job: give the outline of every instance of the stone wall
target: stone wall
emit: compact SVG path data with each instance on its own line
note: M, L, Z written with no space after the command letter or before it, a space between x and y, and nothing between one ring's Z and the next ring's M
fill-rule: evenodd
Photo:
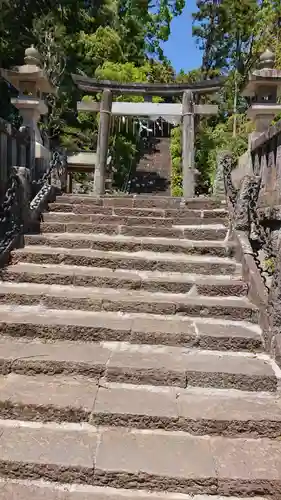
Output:
M225 185L231 224L230 238L235 244L237 257L242 262L243 275L249 286L249 297L260 309L260 323L263 333L266 348L281 366L281 120L252 142L250 151L248 165L244 162L233 169L230 153L226 152L222 158ZM240 182L233 182L234 178Z

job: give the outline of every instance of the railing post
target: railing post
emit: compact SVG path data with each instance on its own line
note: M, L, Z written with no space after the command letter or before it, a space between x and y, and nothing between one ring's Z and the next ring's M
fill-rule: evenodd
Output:
M216 161L217 165L215 178L213 188L213 195L215 198L222 199L225 197L225 193L224 174L224 160L226 153L225 151L220 151L217 155Z
M18 177L20 185L21 211L21 217L23 225L23 231L26 231L28 229L30 218L30 210L29 206L31 199L31 177L29 168L16 166L12 168L13 173Z
M11 163L12 167L16 166L18 165L17 160L17 141L16 137L12 137L11 140Z
M7 160L7 135L5 131L1 130L0 135L0 182L2 187L5 184L7 180L7 176L8 172L7 171L8 167Z
M193 95L191 91L184 91L183 95L182 108L183 117L182 130L182 158L183 180L183 198L186 199L194 197L195 192L194 169L194 119L193 98Z

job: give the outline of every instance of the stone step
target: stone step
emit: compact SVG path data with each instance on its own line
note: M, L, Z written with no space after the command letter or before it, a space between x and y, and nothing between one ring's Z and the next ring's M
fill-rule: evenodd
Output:
M66 223L60 222L41 222L40 227L41 233L61 233L65 232L74 233L86 233L108 234L112 235L115 234L128 236L145 237L149 236L154 237L158 237L178 239L205 240L224 240L227 234L228 229L223 224L195 225L176 225L168 227L162 227L159 225L121 225L102 223L98 215L98 220L94 223L70 222ZM136 222L140 221L137 218ZM160 219L164 221L166 219Z
M207 219L224 220L228 218L228 212L224 209L212 209L206 210L183 208L178 209L176 208L169 209L145 208L136 208L108 207L84 204L66 203L56 203L49 203L49 209L53 212L59 212L81 214L95 214L124 217L135 217L170 218L179 219L183 217L191 219L203 219L205 222Z
M181 198L177 198L157 196L145 196L140 195L122 196L117 197L111 196L106 196L99 198L89 195L63 195L56 198L56 203L73 204L78 204L111 207L134 208L180 209L183 206L189 209L202 209L225 208L225 202L207 197L190 198L183 203Z
M3 420L0 427L1 436L0 463L1 476L11 479L39 479L80 484L86 484L119 488L137 488L145 490L192 494L252 496L261 495L279 499L281 492L281 442L269 439L233 438L211 436L193 436L179 431L169 432L158 430L145 431L138 429L110 428L95 428L86 424L82 426L78 424L39 424L35 422L23 423ZM82 496L83 500L88 497Z
M38 283L98 287L121 288L161 292L178 293L189 293L193 295L222 296L243 296L247 295L247 285L243 282L241 277L218 275L210 276L196 274L149 271L126 270L118 269L114 270L110 269L85 266L72 266L61 264L32 264L22 262L9 266L4 269L1 274L2 280L7 281L15 281L19 283Z
M158 253L146 251L130 252L104 251L73 248L64 248L35 245L36 246L27 246L21 249L18 249L12 253L12 263L24 262L42 264L59 264L85 266L102 267L112 269L122 269L169 272L192 273L219 275L226 275L235 274L241 276L241 265L229 258L210 256L175 254L167 252L163 253Z
M213 297L159 292L152 292L122 289L100 288L65 285L52 285L44 284L7 282L1 281L0 286L0 298L3 304L32 305L34 301L46 307L64 309L77 309L93 311L107 311L158 314L197 316L231 319L239 319L256 323L258 316L258 308L251 303L246 297Z
M102 376L108 382L117 382L126 384L185 387L190 386L224 388L233 388L246 391L276 392L278 379L275 375L279 373L274 362L265 354L238 353L200 350L190 348L163 346L130 344L125 342L104 342L98 343L66 341L41 341L37 339L18 339L2 336L0 340L0 375L6 375L13 373L28 375L44 374L49 375L83 375L99 381Z
M266 500L265 498L259 497L231 497L200 495L192 496L181 493L154 492L136 489L126 489L76 484L72 485L39 480L26 480L8 479L0 479L0 500L95 500L193 500Z
M22 306L0 305L0 334L14 337L39 338L49 340L111 341L126 341L132 343L194 347L205 349L225 351L229 350L252 351L256 352L263 349L261 333L259 326L240 321L231 321L206 318L143 314L133 313L118 315L114 312L94 312L74 310L68 310L66 315L64 310L48 309L36 306Z
M43 375L29 376L11 373L5 376L0 376L0 419L17 419L23 421L88 422L95 425L149 429L181 430L194 435L210 435L278 438L281 434L281 397L270 393L257 393L227 389L217 389L168 387L121 384L100 380L99 384L94 380L79 375L73 376L60 375L52 376Z
M138 226L142 226L165 227L169 228L175 225L184 226L184 225L191 226L195 225L196 226L202 224L206 226L211 225L221 224L226 226L228 224L227 220L219 219L218 220L209 218L204 219L200 218L186 216L170 217L135 216L125 216L102 214L92 214L88 213L80 214L69 212L48 212L43 214L43 219L45 223L50 223L54 222L66 224L69 223L75 224L82 223L94 223L95 225Z
M120 251L135 252L142 251L180 253L184 254L213 255L223 257L234 252L231 243L226 243L219 241L193 241L181 239L177 240L168 238L132 237L121 235L88 234L66 233L45 233L43 234L25 235L25 243L28 245L44 245L63 248L80 248L122 252Z

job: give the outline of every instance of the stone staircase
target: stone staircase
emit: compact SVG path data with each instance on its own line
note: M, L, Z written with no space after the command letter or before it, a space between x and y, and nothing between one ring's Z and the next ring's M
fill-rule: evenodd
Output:
M0 388L0 500L134 500L199 500L231 498L281 499L281 402L279 391L280 370L264 351L257 310L247 297L247 287L241 278L241 267L231 256L233 248L227 242L227 214L223 205L209 199L191 200L183 210L178 199L157 197L95 198L64 195L51 204L41 225L41 233L25 236L25 247L13 252L10 265L2 271L0 287L0 357L1 375Z

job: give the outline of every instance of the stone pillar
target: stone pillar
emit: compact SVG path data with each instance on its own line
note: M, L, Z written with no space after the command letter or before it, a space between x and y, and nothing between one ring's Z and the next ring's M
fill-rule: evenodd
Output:
M15 137L12 137L11 140L11 156L12 166L16 166L17 164L17 141Z
M20 166L14 166L12 169L17 176L20 182L20 211L25 232L28 229L30 220L30 210L29 206L31 199L31 178L30 171L28 168Z
M97 157L97 162L95 171L94 182L94 194L97 196L103 195L105 191L105 183L107 164L107 159L109 138L111 117L112 103L112 93L109 89L105 89L103 92L100 108L100 119L98 136Z
M0 133L0 182L1 186L0 189L6 183L8 176L7 152L7 143L8 139L7 134L3 131L1 132Z
M186 199L194 197L195 190L194 167L194 118L193 99L193 95L191 91L186 91L183 93L182 110L183 114L182 133L182 160L183 182L183 198Z
M213 188L213 197L221 199L225 198L225 190L224 177L223 160L225 156L225 151L222 151L217 154L217 166L215 178Z

